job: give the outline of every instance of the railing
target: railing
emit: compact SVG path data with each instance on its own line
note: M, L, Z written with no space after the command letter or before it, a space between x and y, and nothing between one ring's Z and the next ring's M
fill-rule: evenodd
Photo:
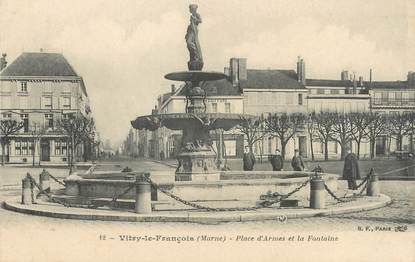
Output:
M398 99L388 99L376 98L372 98L372 103L373 105L392 106L415 106L415 99L404 98Z

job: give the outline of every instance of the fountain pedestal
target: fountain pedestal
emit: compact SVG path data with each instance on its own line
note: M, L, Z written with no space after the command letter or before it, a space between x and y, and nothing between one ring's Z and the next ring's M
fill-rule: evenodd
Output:
M242 118L240 114L220 113L214 113L206 112L206 92L200 84L201 82L218 80L226 78L225 74L217 72L193 71L184 71L167 74L165 78L176 81L182 81L186 82L184 89L186 96L186 102L185 113L165 114L157 114L139 117L131 123L134 128L141 129L146 129L153 131L162 126L172 130L181 130L183 133L178 155L178 167L176 171L176 181L220 181L219 167L216 154L212 147L213 143L209 132L216 129L228 130L240 123Z

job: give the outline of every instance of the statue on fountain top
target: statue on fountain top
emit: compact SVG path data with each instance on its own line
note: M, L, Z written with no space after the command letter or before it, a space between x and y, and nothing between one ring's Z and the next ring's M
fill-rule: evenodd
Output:
M189 10L191 14L190 19L190 23L187 29L187 32L185 38L190 58L188 62L188 70L201 70L203 67L203 59L198 37L198 26L202 21L200 14L197 11L198 5L194 4L189 5Z

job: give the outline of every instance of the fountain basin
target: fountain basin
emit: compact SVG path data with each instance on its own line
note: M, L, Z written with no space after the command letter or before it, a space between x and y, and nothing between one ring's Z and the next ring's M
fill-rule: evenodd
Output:
M307 172L283 171L224 171L220 172L220 180L214 181L175 181L175 176L174 172L168 171L160 172L151 173L150 177L158 186L183 199L189 201L207 203L209 206L231 201L248 206L260 200L260 196L269 192L277 192L281 194L286 194L298 187L307 179L311 173ZM113 180L110 173L97 175L94 179L92 175L81 178L67 179L65 182L68 188L76 187L78 192L77 197L84 198L110 198L122 192L135 183L135 176L142 173L131 172L123 175L119 173L111 173L118 178ZM179 203L161 192L152 189L152 201L156 201L163 204L163 208L174 209L183 209L183 204ZM309 184L291 196L290 199L298 199L304 206L308 205L308 198L310 193ZM339 175L331 174L322 174L323 179L331 190L336 191ZM135 194L134 188L121 199L133 199Z

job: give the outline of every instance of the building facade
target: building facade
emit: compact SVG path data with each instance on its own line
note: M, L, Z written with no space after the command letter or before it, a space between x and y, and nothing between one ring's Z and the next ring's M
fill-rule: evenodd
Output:
M347 71L341 71L339 79L315 79L306 77L305 61L299 56L297 63L297 70L277 69L248 69L246 58L232 58L224 71L229 76L226 80L206 82L204 88L208 91L207 102L207 112L222 112L241 113L259 116L266 116L270 114L293 113L312 114L326 112L333 112L343 114L355 112L375 112L391 114L399 113L414 112L415 108L415 72L409 72L406 81L364 81L362 77L351 76ZM162 128L155 132L149 132L144 136L145 131L141 131L140 146L146 157L161 158L160 151L167 158L174 158L180 141L180 132ZM309 132L304 128L288 142L286 149L286 158L290 159L297 148L304 158L311 158L312 152L316 159L323 159L326 152L324 145L318 138L313 136L311 145ZM173 85L171 92L161 95L153 113L183 113L186 102L183 86L176 90ZM241 142L238 134L234 132L229 132L222 137L215 133L211 134L225 146L215 145L215 151L224 146L222 156L239 157L243 156L240 152L246 142ZM278 138L268 135L253 145L254 154L260 157L275 153L276 148L281 148L281 143ZM376 142L376 155L381 157L398 150L395 139L385 134L379 137ZM340 144L334 140L328 142L327 154L330 159L340 159L342 151ZM366 158L370 157L370 145L368 140L363 140L360 144L360 158ZM404 150L413 150L414 138L406 136L402 141ZM350 145L353 151L357 152L357 144L351 140Z
M14 163L31 162L33 157L32 149L34 148L35 162L43 161L57 163L63 163L68 161L68 139L57 129L57 121L74 114L78 114L89 117L91 113L88 96L84 82L62 54L41 52L39 53L23 53L0 72L0 119L22 121L25 125L19 132L13 135L10 143L6 148L5 152L0 152L1 155L5 155L7 162ZM76 160L81 161L86 158L86 145L81 145L76 150ZM33 137L42 135L40 140L36 142Z

